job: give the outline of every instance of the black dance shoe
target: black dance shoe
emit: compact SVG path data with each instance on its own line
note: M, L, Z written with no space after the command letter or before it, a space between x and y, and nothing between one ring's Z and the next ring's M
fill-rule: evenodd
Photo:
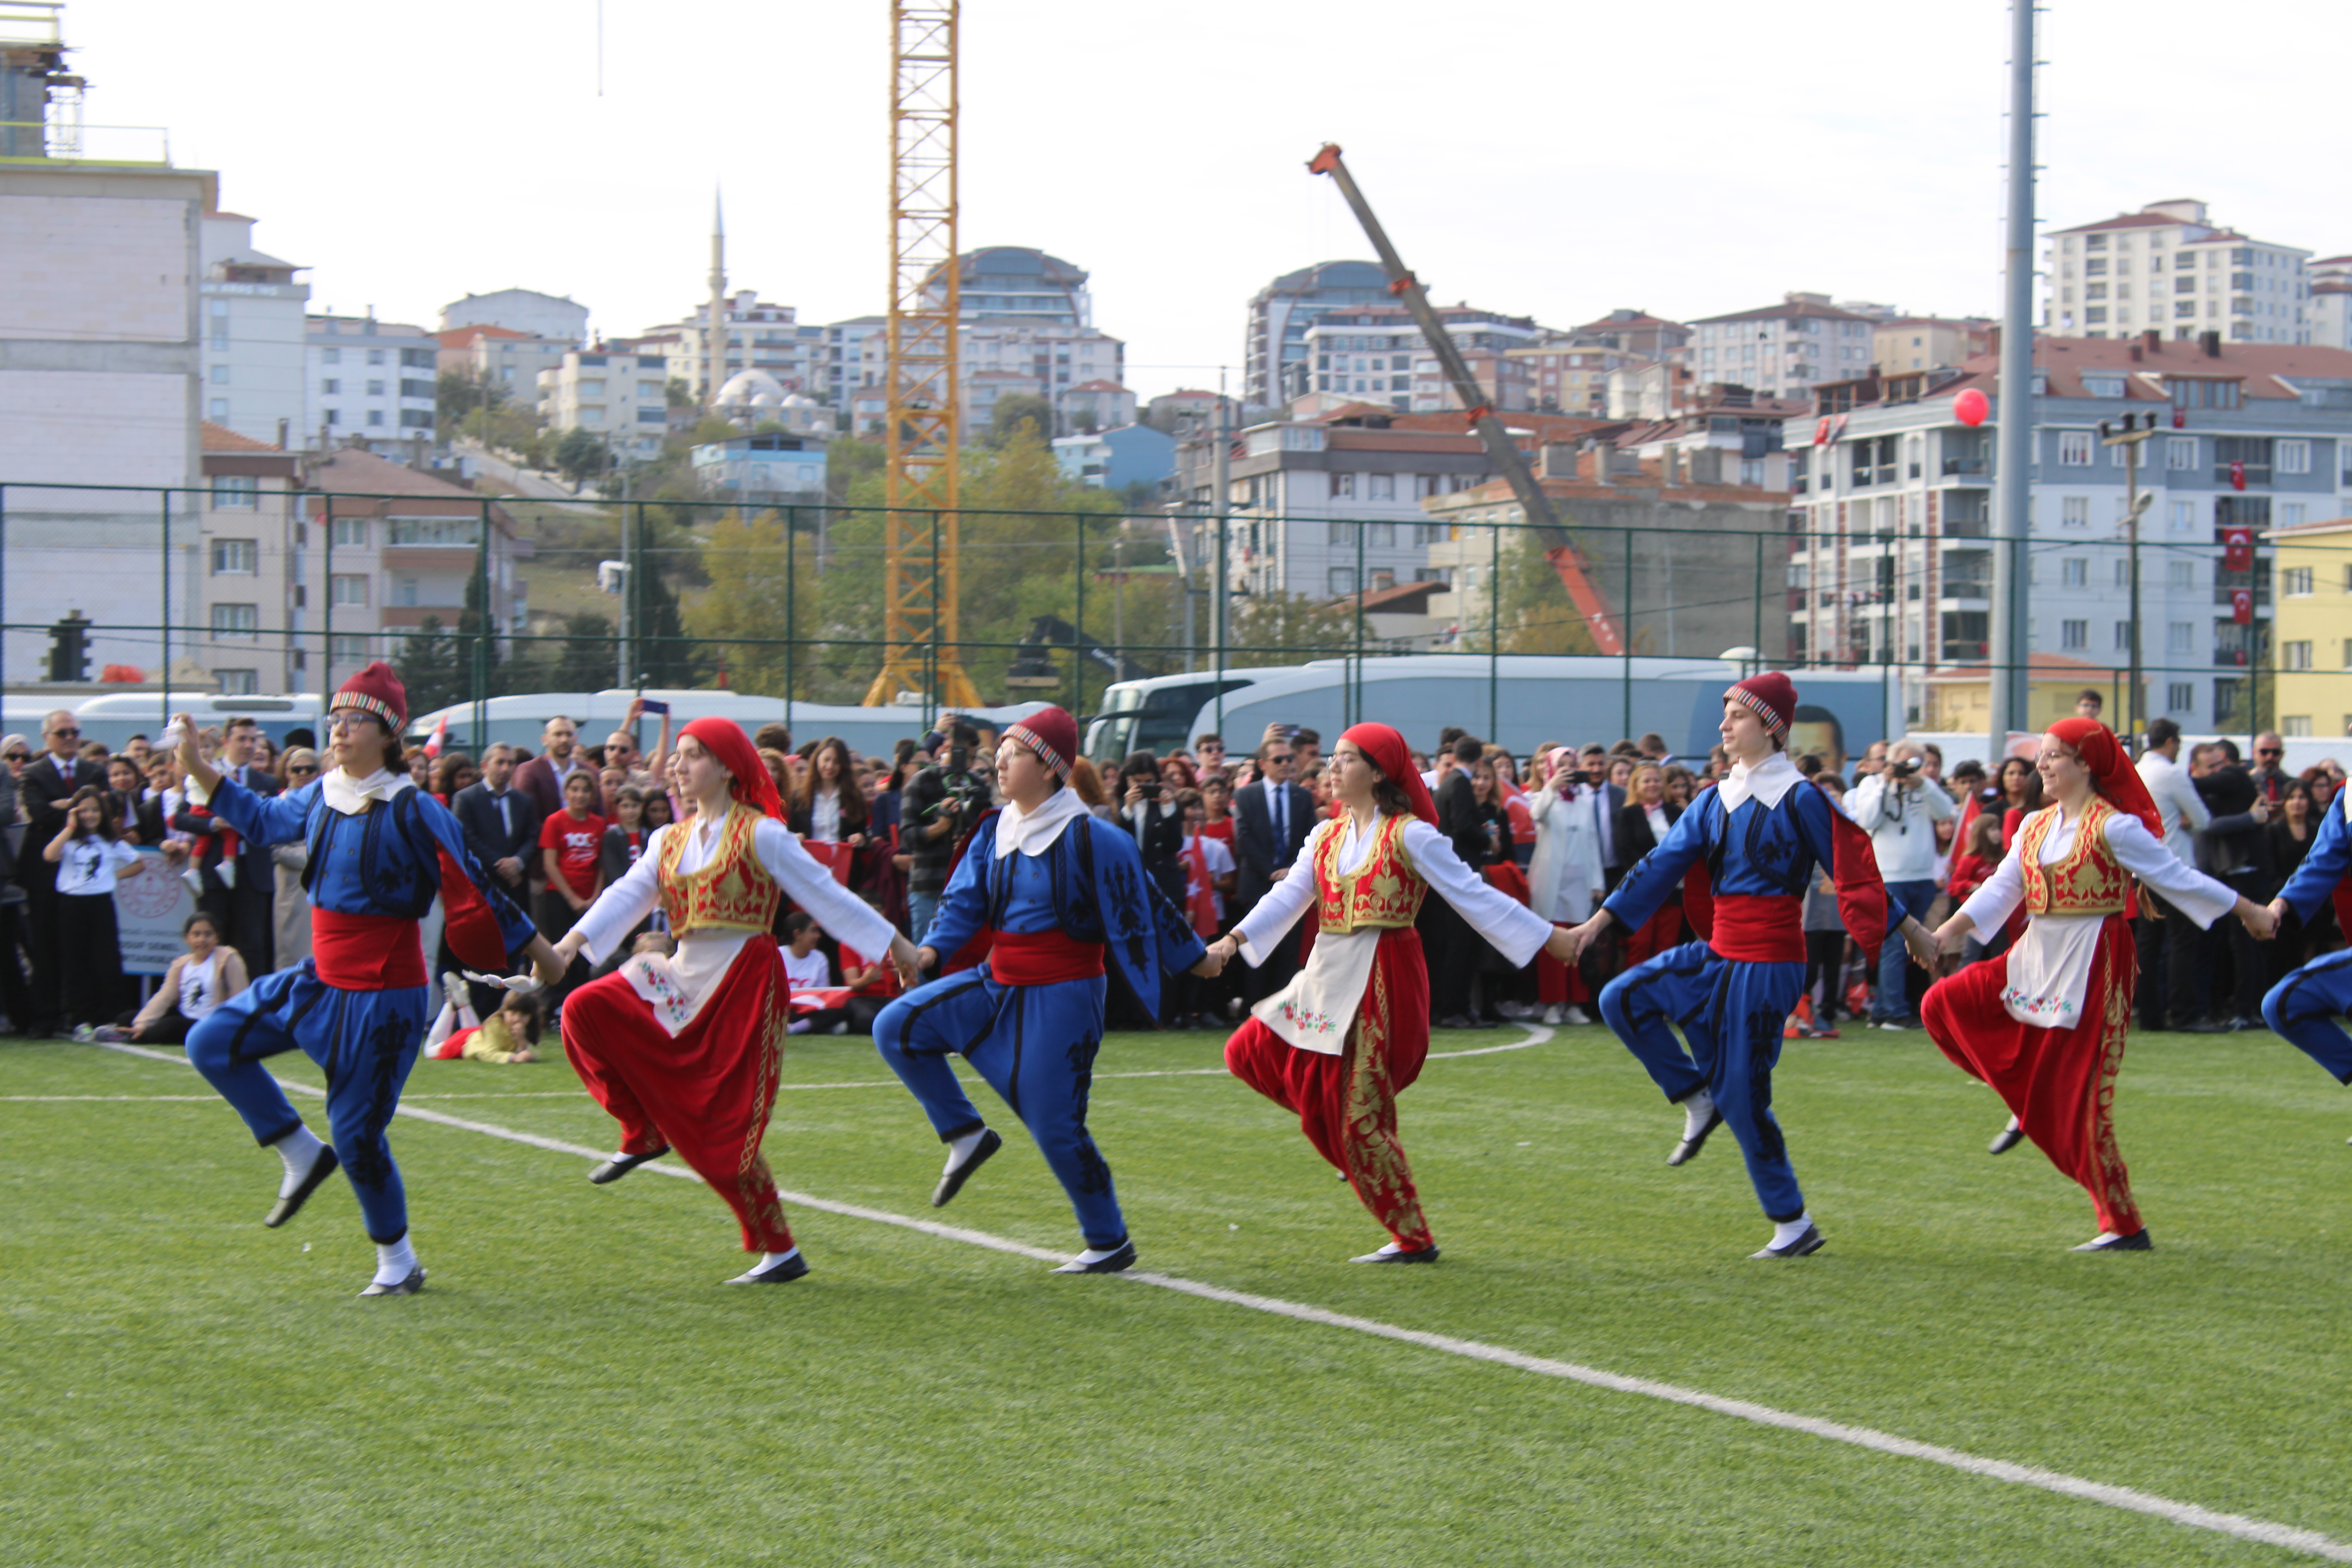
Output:
M936 1186L930 1201L932 1207L943 1207L955 1196L972 1173L1003 1146L1002 1137L992 1129L983 1128L978 1142L965 1159L945 1173Z
M1806 1230L1798 1237L1784 1247L1769 1247L1750 1255L1751 1259L1789 1259L1804 1257L1819 1250L1825 1243L1825 1237L1816 1226L1809 1224Z
M1988 1144L1988 1152L1993 1155L2003 1154L2015 1147L2025 1138L2021 1128L2012 1124L2005 1126Z
M278 1227L295 1216L320 1185L339 1168L339 1159L331 1145L323 1144L310 1170L295 1192L278 1199L265 1217L263 1224L268 1227Z
M2069 1249L2075 1252L2137 1251L2152 1250L2153 1245L2148 1230L2144 1226L2138 1231L2124 1236L2100 1237Z
M1719 1110L1711 1110L1708 1120L1695 1135L1679 1141L1670 1154L1666 1163L1671 1167L1685 1164L1697 1155L1713 1131L1722 1125L1724 1119Z
M1350 1258L1351 1262L1364 1264L1412 1264L1433 1263L1440 1259L1441 1248L1434 1243L1415 1250L1377 1251Z
M793 1254L764 1268L750 1270L725 1282L731 1285L748 1285L791 1282L805 1276L811 1271L803 1255L796 1249Z
M1116 1273L1130 1268L1137 1260L1137 1251L1130 1238L1123 1242L1107 1257L1091 1262L1076 1258L1052 1270L1053 1273L1067 1275Z
M424 1287L426 1276L425 1271L421 1265L413 1268L405 1278L396 1283L387 1284L373 1282L358 1295L362 1298L411 1296L420 1293Z
M670 1152L667 1145L642 1154L619 1154L600 1163L589 1173L588 1180L593 1184L607 1184L619 1179L637 1168Z

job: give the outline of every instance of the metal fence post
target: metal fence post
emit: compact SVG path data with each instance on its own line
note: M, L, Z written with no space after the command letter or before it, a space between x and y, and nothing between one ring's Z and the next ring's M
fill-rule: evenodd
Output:
M320 584L322 590L321 620L320 712L323 719L333 692L332 666L333 577L331 569L334 537L334 495L324 494L321 516L322 540L322 564ZM322 727L319 733L322 742L326 734Z
M1633 531L1629 528L1622 531L1625 609L1622 638L1622 721L1621 738L1630 738L1633 731L1632 671L1633 643L1634 595Z
M5 595L5 552L6 485L0 482L0 626L5 626L6 620ZM5 631L0 631L0 681L5 681Z
M1764 535L1760 531L1755 535L1755 563L1754 573L1755 587L1751 646L1756 651L1756 662L1759 669L1762 665L1762 641L1761 627L1763 616L1764 590L1763 576L1764 554Z
M485 498L480 506L480 531L477 567L478 595L479 603L471 653L469 681L473 711L469 727L471 742L478 752L484 743L482 737L486 734L488 675L488 633L493 613L489 569L492 528L491 503Z
M1499 544L1502 529L1500 524L1490 525L1490 570L1487 598L1489 602L1489 721L1486 731L1490 738L1496 734L1498 717L1499 598L1500 589Z
M1217 732L1222 736L1224 727L1223 702L1229 603L1229 518L1224 511L1224 501L1221 496L1219 502L1216 580L1213 585L1211 605L1214 638L1214 696Z
M1086 658L1084 624L1086 569L1084 559L1084 513L1073 514L1076 550L1074 634L1072 647L1072 691L1069 710L1074 716L1083 713L1084 667Z
M1350 724L1363 721L1362 703L1363 637L1367 592L1365 549L1365 524L1360 520L1356 526L1356 560L1355 583L1357 593L1357 605L1353 633L1354 649L1353 667L1344 694L1344 711Z
M162 556L162 618L160 631L161 655L159 662L159 678L163 725L169 725L171 703L171 668L169 648L171 622L170 601L171 523L170 490L167 487L161 493Z
M797 635L796 625L797 574L796 570L797 544L795 529L798 507L786 508L786 591L785 622L786 629L785 662L784 724L788 732L791 729L793 716L793 702L796 676Z

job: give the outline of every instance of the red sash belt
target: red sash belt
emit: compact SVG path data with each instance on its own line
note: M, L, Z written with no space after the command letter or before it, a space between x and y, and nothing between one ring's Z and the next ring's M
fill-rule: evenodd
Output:
M1717 956L1735 961L1767 963L1805 963L1806 952L1802 921L1803 899L1797 895L1736 895L1717 893L1713 900L1713 926L1709 944Z
M1101 976L1105 972L1105 949L1103 943L1079 942L1058 929L1028 933L997 931L988 963L993 978L1001 984L1014 985L1044 984Z
M320 980L341 990L378 991L424 986L428 984L416 921L394 916L375 916L344 913L315 907L310 910L313 959Z

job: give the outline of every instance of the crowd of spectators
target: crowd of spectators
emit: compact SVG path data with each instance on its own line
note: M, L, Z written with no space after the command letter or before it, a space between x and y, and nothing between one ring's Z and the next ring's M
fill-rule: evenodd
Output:
M247 846L188 796L175 760L135 735L118 754L82 741L71 713L54 712L37 739L0 738L0 820L17 825L19 844L0 876L0 1004L16 1029L172 1040L257 975L308 956L303 846ZM1560 927L1580 924L1728 764L1722 752L1678 759L1657 733L1624 741L1541 743L1523 757L1451 727L1414 757L1454 851L1496 886ZM593 746L566 717L549 721L536 748L409 753L410 776L452 809L484 868L554 941L646 852L655 831L692 810L669 789L670 718L647 751L636 707ZM1108 771L1080 758L1071 783L1087 809L1134 836L1146 873L1205 939L1229 930L1299 864L1310 831L1335 809L1317 731L1276 723L1239 754L1214 733L1163 754L1138 751ZM974 825L998 800L988 734L953 720L872 757L829 735L799 744L777 723L753 736L798 836L835 876L919 943ZM1936 746L1874 742L1858 758L1806 753L1798 765L1871 836L1892 908L1933 922L1990 875L2040 799L2040 781L2025 759L1945 769ZM2157 720L2139 763L2175 855L2265 903L2300 862L2345 775L2332 760L2292 776L2277 735L2258 736L2251 763L2226 740L2183 750L2177 725ZM1575 964L1509 965L1440 900L1427 900L1418 922L1429 959L1433 1025L1475 1030L1513 1020L1590 1023L1597 993L1615 973L1692 937L1675 900L1634 931L1613 931ZM2260 1029L2260 997L2285 972L2344 942L2330 917L2259 945L2229 921L2203 932L2143 891L2137 927L2142 1028ZM1871 970L1843 932L1825 875L1807 898L1808 990L1790 1033L1833 1037L1842 1016L1892 1032L1914 1028L1925 976L1890 942ZM156 847L197 896L182 957L142 1007L120 966L110 894L142 847ZM887 963L839 948L786 909L775 931L814 1028L864 1029L898 984ZM1160 1025L1223 1030L1297 972L1299 947L1286 942L1259 967L1168 986ZM262 794L301 787L318 776L320 756L301 731L278 746L249 719L234 719L199 740L222 772ZM464 1053L493 1060L530 1058L496 1028L503 994L463 981L447 945L427 931L454 1023L491 1028ZM665 939L657 912L604 966ZM1969 962L2002 951L2014 926L1969 944ZM544 1006L551 1025L566 991L591 973L584 958Z

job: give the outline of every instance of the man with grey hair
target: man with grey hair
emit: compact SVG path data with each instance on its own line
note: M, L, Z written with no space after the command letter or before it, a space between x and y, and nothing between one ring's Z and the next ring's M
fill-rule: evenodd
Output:
M61 1007L62 944L56 890L57 866L44 858L42 851L64 828L67 804L79 787L105 787L105 773L97 763L79 759L81 733L73 712L60 709L45 715L41 737L43 751L26 765L16 781L26 827L17 858L17 879L26 896L26 919L34 969L29 1019L12 1019L24 1033L47 1033Z
M1941 857L1936 825L1953 818L1957 811L1948 795L1924 778L1925 749L1908 740L1894 744L1882 769L1863 773L1846 800L1853 820L1869 835L1887 891L1889 929L1905 918L1923 919L1936 900ZM1905 1028L1913 1013L1908 995L1907 955L1900 946L1890 942L1882 947L1871 1021L1883 1030Z

